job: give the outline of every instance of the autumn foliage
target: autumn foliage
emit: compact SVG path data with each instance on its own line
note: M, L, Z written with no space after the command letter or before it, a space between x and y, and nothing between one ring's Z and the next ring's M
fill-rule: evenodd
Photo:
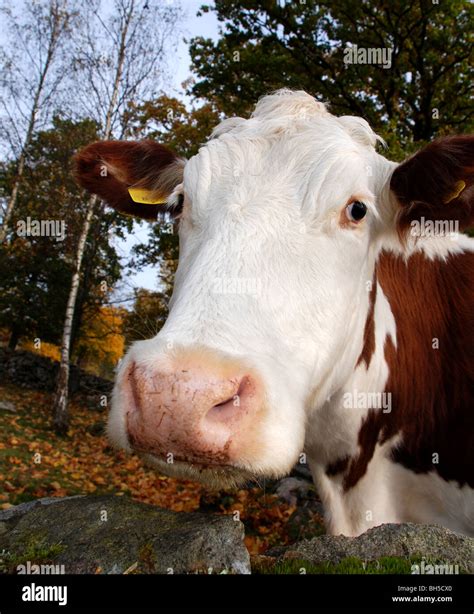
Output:
M128 496L136 500L177 511L191 512L199 510L216 513L233 515L237 513L246 526L246 544L250 552L255 554L265 552L271 545L288 543L287 520L296 508L282 502L263 484L235 490L214 492L200 484L159 475L145 466L137 456L119 452L111 448L103 431L105 414L89 408L76 397L71 402L72 423L66 438L56 438L52 435L50 423L50 408L53 397L50 393L22 390L12 386L0 386L0 398L14 404L16 412L0 411L0 428L2 435L0 446L0 509L6 509L14 505L40 497L62 497L80 494L89 495L111 493Z

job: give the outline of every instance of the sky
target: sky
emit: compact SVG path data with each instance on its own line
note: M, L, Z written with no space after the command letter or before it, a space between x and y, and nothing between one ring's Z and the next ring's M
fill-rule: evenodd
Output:
M217 39L218 22L214 12L205 13L202 17L197 17L196 14L200 6L205 3L210 4L210 0L181 0L181 4L187 14L183 23L184 38L188 39L195 36L202 36ZM176 97L184 97L181 83L191 75L190 66L190 58L187 44L181 38L175 58L170 59L171 73L173 75L169 93L173 93ZM152 267L146 267L142 271L129 274L123 281L120 296L132 296L132 287L140 287L153 290L157 290L157 270ZM116 245L118 252L126 261L134 244L147 241L149 224L144 222L134 225L134 233L128 236L126 241L117 240ZM127 301L126 306L131 305Z
M212 4L212 0L181 0L181 4L187 14L183 26L185 32L184 37L188 39L197 36L201 36L217 40L218 21L213 11L206 13L199 17L195 15L202 4ZM188 47L182 39L179 44L178 51L175 63L176 67L176 74L174 80L175 86L180 89L181 83L190 76L190 57L188 51Z

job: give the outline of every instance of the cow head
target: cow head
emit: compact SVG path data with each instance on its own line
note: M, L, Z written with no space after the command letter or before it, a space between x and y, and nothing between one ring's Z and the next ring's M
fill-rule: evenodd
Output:
M222 122L196 156L184 163L164 147L152 142L100 142L89 146L77 156L77 172L81 184L121 211L152 219L163 205L179 217L180 255L168 320L156 337L132 345L118 371L109 423L109 436L119 446L137 451L167 474L190 477L221 484L235 483L254 476L278 476L290 470L304 446L307 420L348 380L362 354L375 262L383 242L403 248L403 230L414 215L435 215L459 180L468 181L464 191L450 200L450 215L471 217L472 185L464 175L467 164L466 146L472 151L472 141L451 140L448 168L441 160L447 149L441 145L417 165L417 156L399 166L375 152L377 137L361 117L334 117L308 94L283 90L260 100L249 120L235 118ZM441 187L424 196L431 173L442 175ZM134 202L128 189L146 190L148 204Z

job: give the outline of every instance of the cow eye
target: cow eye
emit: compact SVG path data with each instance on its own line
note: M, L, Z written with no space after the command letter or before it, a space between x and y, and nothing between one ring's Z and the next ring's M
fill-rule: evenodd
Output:
M175 218L180 216L182 212L183 208L184 200L184 194L178 194L173 200L175 201L171 203L170 203L167 210L170 215Z
M354 222L358 222L364 218L367 212L367 206L363 203L359 201L355 201L346 206L346 214L349 220Z

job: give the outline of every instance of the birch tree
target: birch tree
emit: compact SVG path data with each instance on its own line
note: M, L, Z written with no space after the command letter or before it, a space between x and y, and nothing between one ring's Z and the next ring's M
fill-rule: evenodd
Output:
M3 4L0 8L0 16L4 24L6 43L0 54L1 77L0 84L0 136L7 154L18 160L16 175L11 192L3 211L0 233L0 245L6 241L9 225L17 200L25 167L27 152L35 130L48 120L57 101L60 85L65 74L64 65L68 39L77 16L77 11L72 0L36 0L29 2Z
M126 107L132 102L155 96L166 75L165 62L167 54L176 44L181 11L178 3L160 0L114 0L112 14L107 14L100 2L87 2L81 27L76 38L77 43L73 67L75 99L75 112L96 120L101 127L102 138L107 139L122 136L126 129ZM68 404L69 365L71 345L71 336L85 248L92 224L103 214L103 204L94 196L89 199L82 230L78 241L74 268L65 316L61 347L61 359L54 403L54 426L59 435L67 432L69 421Z

